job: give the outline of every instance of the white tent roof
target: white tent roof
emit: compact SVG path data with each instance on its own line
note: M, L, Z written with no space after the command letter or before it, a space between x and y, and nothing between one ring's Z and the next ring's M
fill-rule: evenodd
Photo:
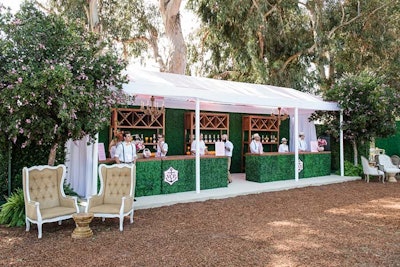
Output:
M140 69L128 68L128 74L130 82L123 87L124 91L129 94L137 96L134 104L139 105L143 100L147 100L152 96L163 100L167 108L172 108L193 109L196 97L201 101L201 110L220 111L227 112L270 113L275 107L282 107L287 109L290 114L292 109L298 108L307 112L311 112L315 110L339 110L337 103L324 101L320 98L313 95L289 88L266 85L236 82L167 73L148 71Z

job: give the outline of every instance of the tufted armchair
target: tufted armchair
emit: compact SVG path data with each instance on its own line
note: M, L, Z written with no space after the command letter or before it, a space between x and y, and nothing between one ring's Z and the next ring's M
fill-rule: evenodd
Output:
M379 155L378 156L378 162L380 170L382 170L387 175L389 183L390 182L397 182L395 175L398 173L400 173L400 169L399 167L394 165L392 162L391 158L387 155L385 154L381 154Z
M382 181L384 184L384 179L385 177L384 172L375 167L370 166L368 160L363 156L361 156L362 165L363 169L363 172L366 178L366 182L369 182L369 176L377 176L380 180L382 177Z
M133 204L134 198L136 179L136 165L120 164L108 165L102 164L99 166L100 184L101 182L99 194L88 198L88 202L86 208L86 212L94 214L94 217L101 217L103 221L107 218L111 218L118 217L120 222L119 229L123 232L123 224L124 216L130 215L130 223L133 223L134 208Z
M39 166L34 166L30 168L24 167L23 170L23 186L25 207L26 223L26 231L30 231L30 222L38 225L38 238L42 238L42 224L57 221L61 224L61 221L67 219L72 218L73 213L78 213L79 209L76 197L66 196L64 192L63 187L66 171L65 165L52 166L44 165Z

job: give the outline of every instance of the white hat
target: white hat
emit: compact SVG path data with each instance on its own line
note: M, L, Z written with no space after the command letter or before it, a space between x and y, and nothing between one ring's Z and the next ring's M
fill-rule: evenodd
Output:
M286 138L282 138L281 141L282 142L286 142L288 140Z
M253 136L253 138L258 137L260 137L258 133L254 133Z
M299 135L300 136L305 136L304 132L300 132Z

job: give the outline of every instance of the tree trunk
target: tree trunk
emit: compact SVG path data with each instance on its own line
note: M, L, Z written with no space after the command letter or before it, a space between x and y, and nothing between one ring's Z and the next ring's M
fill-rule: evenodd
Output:
M352 143L354 158L354 165L357 166L358 166L358 152L357 147L357 143L355 140L350 143Z
M55 161L56 157L57 147L58 149L58 143L55 143L51 149L49 154L48 165L53 166L54 166Z
M159 0L159 8L162 16L165 29L165 33L170 45L170 50L168 58L168 67L167 71L171 73L181 74L185 74L187 55L187 50L182 32L179 9L181 4L182 0Z

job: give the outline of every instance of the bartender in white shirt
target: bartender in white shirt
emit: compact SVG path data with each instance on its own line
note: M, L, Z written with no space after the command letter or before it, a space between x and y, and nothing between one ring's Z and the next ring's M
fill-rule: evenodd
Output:
M278 152L282 153L289 152L289 148L287 144L287 140L286 138L282 138L281 140L281 144L279 145Z
M256 133L253 135L253 139L250 144L250 152L254 154L263 154L263 146L260 140L260 137L258 133Z
M200 134L199 147L199 152L200 156L202 156L208 153L207 148L203 139L203 134ZM194 155L196 154L197 146L197 141L195 140L194 139L191 145L191 151L192 155Z
M307 144L305 140L305 136L304 132L300 132L299 134L299 138L298 149L300 152L303 152L307 150Z

